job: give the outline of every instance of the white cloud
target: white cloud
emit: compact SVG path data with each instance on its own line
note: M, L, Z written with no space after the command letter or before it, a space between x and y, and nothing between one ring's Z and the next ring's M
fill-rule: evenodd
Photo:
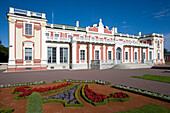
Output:
M167 51L170 51L170 33L169 33L165 35L164 36L164 40L165 48L169 50Z
M155 18L159 18L163 17L168 16L170 15L170 9L164 9L156 13L153 13L154 17Z
M130 26L126 25L124 26L122 26L122 28L126 28Z
M121 22L124 24L126 24L126 21Z

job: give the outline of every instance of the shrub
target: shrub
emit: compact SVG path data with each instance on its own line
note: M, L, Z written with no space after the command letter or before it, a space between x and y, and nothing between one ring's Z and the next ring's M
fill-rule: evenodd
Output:
M11 113L15 110L11 108L7 108L9 109L2 109L1 108L0 113Z
M28 99L27 110L27 112L25 113L42 113L42 104L41 95L39 93L35 92L31 94Z

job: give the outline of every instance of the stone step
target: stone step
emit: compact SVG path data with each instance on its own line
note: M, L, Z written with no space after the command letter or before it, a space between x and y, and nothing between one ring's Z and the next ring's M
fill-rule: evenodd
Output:
M149 68L153 67L147 64L141 63L122 63L120 64L115 64L117 65L113 66L113 69L132 69L145 68Z

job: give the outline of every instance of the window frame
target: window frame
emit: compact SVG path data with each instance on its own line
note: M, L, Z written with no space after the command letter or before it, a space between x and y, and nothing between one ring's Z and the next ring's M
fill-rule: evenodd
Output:
M129 60L129 52L126 51L125 54L125 60Z
M82 61L86 60L86 51L82 49L81 51L80 49L80 60L84 60ZM82 53L83 50L84 53Z
M100 60L100 51L99 50L95 50L95 60ZM96 55L96 52L98 52L98 54ZM98 56L97 55L98 55Z
M24 55L25 61L32 61L33 59L33 49L29 47L26 47L25 50L25 54ZM31 52L27 52L26 54L26 49L31 49ZM28 55L29 56L25 56L29 53L31 53L31 56ZM28 57L28 59L25 58ZM31 57L31 60L30 58Z
M157 44L157 46L160 47L160 41L158 39Z
M70 62L68 61L69 59L69 53L68 48L64 47L60 47L60 63L66 63ZM66 53L64 52L65 48L67 50L67 54L66 58L67 58L66 62L65 62L65 58L64 60ZM61 59L61 49L63 49L63 50L62 56L63 54L62 58L62 62Z
M33 23L24 23L24 35L29 36L33 36ZM31 31L32 29L31 34L26 34L26 24L31 25ZM28 29L29 29L29 28L28 27ZM28 32L29 32L29 31L28 30Z
M112 52L113 51L109 51L107 52L108 60L112 60ZM108 53L110 52L110 54Z
M48 47L47 48L47 63L48 63L52 64L50 63L57 63L57 47ZM50 48L50 53L51 59L50 57L50 62L49 61L49 50L48 52L49 49ZM54 48L55 48L55 56L54 58L54 53L53 52Z
M54 35L54 40L55 38L57 40L60 36L60 34L59 33L55 33ZM58 37L55 36L56 35L58 35Z

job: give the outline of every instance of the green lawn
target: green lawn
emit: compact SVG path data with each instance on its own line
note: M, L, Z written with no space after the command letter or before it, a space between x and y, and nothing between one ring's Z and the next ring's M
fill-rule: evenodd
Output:
M141 76L131 76L135 78L140 78L150 80L162 82L165 82L170 83L170 77L169 76L165 76L153 75L145 75Z
M166 65L170 65L170 63L165 63Z
M150 105L146 105L146 106L131 110L127 111L119 112L117 113L170 113L170 109L164 107L154 104L148 104Z

